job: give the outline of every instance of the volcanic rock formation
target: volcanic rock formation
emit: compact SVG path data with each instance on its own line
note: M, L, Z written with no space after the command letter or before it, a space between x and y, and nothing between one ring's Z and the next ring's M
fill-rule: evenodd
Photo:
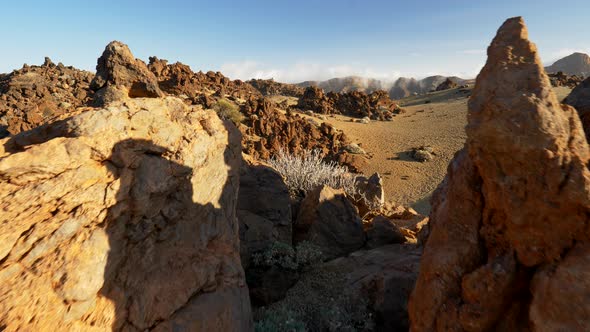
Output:
M304 151L321 150L322 155L335 159L340 150L348 141L345 135L326 123L317 126L307 121L300 116L291 112L284 114L278 111L273 103L268 98L251 98L244 106L244 114L248 117L241 128L245 138L243 142L244 152L256 158L267 159L282 149L294 155L301 155Z
M584 331L590 329L590 278L590 234L588 226L590 211L590 173L587 167L590 155L579 118L573 108L559 103L552 90L534 45L528 39L528 32L521 17L507 19L488 48L488 60L478 77L469 105L466 145L449 165L448 175L434 195L430 223L430 235L426 243L416 287L412 295L409 310L412 331Z
M238 225L235 213L240 162L240 136L233 126L221 121L214 112L189 108L177 98L133 99L101 109L86 111L72 117L0 141L0 317L0 327L7 331L120 330L248 331L252 329L249 298L239 255Z
M272 79L253 79L246 82L251 85L259 91L263 96L281 95L295 97L302 97L304 93L305 89L302 87L293 84L281 83L277 82Z
M446 80L437 86L435 90L437 91L441 91L455 88L458 86L454 81L449 78L446 79Z
M359 249L364 245L366 237L362 227L361 220L354 206L346 197L343 190L338 190L325 186L317 188L308 194L302 201L296 221L294 225L294 238L295 242L308 241L320 247L323 253L326 258L333 258L347 254Z
M102 55L98 60L96 68L96 75L89 86L95 93L93 104L96 106L103 106L113 102L129 98L146 97L152 98L161 97L165 95L160 89L157 81L154 75L148 69L144 62L134 57L127 45L117 41L113 41L107 45Z
M156 57L150 57L148 67L152 73L156 76L162 90L177 96L183 95L187 98L192 99L194 104L199 104L198 100L203 100L203 97L211 96L224 97L228 96L245 100L252 96L257 97L261 96L260 92L250 85L239 80L232 80L226 77L219 72L214 72L210 71L206 73L199 72L195 73L190 69L190 67L179 62L169 65L167 60L159 59Z
M390 99L385 91L381 90L375 91L368 95L360 91L355 91L343 93L338 93L330 92L326 95L323 90L313 86L309 86L295 107L301 110L310 110L317 113L324 114L342 114L359 118L368 117L372 119L387 120L391 120L395 111L399 108L396 103Z
M23 68L6 75L0 75L0 138L34 128L45 123L51 122L54 118L72 111L78 107L85 106L92 94L88 90L89 84L93 77L92 73L65 66L60 63L56 66L48 57L42 66L29 66L25 64Z
M575 75L570 76L560 71L560 72L549 74L548 75L549 78L552 86L556 87L565 86L565 87L574 88L583 81L583 77Z

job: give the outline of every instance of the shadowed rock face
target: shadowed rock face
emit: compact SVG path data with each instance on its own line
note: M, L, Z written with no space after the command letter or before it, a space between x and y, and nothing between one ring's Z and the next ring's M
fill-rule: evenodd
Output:
M587 301L590 295L589 263L590 247L588 223L590 210L590 174L586 166L590 157L582 126L575 110L557 101L533 44L528 39L527 30L521 18L511 18L502 25L488 50L488 60L478 77L469 105L466 145L449 164L448 176L434 194L429 237L426 244L418 279L409 307L412 331L557 330L589 330L590 308Z
M117 41L113 41L107 45L102 55L98 60L96 68L96 75L89 87L96 92L93 102L95 106L103 106L116 101L123 100L127 98L150 97L150 98L161 97L165 95L160 89L156 78L153 73L149 71L145 63L133 56L127 45Z
M7 331L97 330L212 331L246 331L252 328L249 298L239 255L238 225L235 212L237 197L240 156L240 135L234 127L221 121L213 111L199 111L188 107L176 98L154 99L139 98L80 114L0 141L0 326Z
M583 82L573 89L571 93L565 98L564 103L573 106L577 111L579 115L586 133L587 140L590 136L590 77L583 81Z

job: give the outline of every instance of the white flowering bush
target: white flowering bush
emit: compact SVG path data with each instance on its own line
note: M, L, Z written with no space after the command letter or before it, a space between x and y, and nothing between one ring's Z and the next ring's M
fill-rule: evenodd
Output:
M307 151L301 156L295 156L287 153L283 150L279 150L277 154L269 160L269 164L277 171L281 174L292 195L296 195L304 194L314 189L319 186L326 185L336 189L343 189L350 197L354 197L358 195L355 183L356 175L349 172L347 168L334 162L326 162L322 158L319 150Z

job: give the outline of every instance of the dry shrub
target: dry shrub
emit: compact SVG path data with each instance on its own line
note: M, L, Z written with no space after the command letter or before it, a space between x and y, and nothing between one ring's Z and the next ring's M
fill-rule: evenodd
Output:
M226 99L222 98L217 101L213 108L217 113L220 118L230 120L236 124L241 123L245 118L243 114L239 111L239 107Z
M341 166L334 162L326 162L322 158L319 150L307 151L301 156L295 156L287 153L283 150L279 150L277 154L269 160L269 164L282 175L292 195L297 196L304 195L319 186L326 185L336 189L343 189L349 197L354 197L358 195L357 189L355 185L355 180L357 175L350 173L346 167Z

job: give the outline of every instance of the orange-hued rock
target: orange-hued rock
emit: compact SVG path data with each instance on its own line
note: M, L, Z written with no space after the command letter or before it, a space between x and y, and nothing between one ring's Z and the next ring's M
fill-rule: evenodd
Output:
M488 60L478 77L469 105L466 145L449 164L448 175L434 195L430 223L430 235L426 243L418 280L410 301L409 311L412 331L475 331L498 330L574 331L590 329L590 291L588 259L590 246L588 223L590 219L590 173L587 167L590 155L579 117L573 108L559 103L554 94L535 47L528 39L528 32L521 17L506 20L488 49Z
M142 330L168 331L176 329L187 331L244 331L252 328L249 299L239 255L238 225L235 212L240 161L240 135L233 126L221 121L213 111L201 111L188 107L176 98L154 99L139 98L111 104L108 108L87 111L69 118L0 141L0 325L5 331Z
M111 103L129 98L150 97L148 98L162 97L165 95L160 89L156 78L143 61L135 58L126 44L117 41L113 41L107 45L103 53L97 62L96 71L96 75L90 85L90 89L96 92L93 101L94 106L103 106Z
M366 236L363 230L361 219L356 208L349 200L342 189L334 189L325 185L319 187L308 193L301 203L296 221L293 226L294 242L308 241L319 247L326 258L333 258L345 255L359 249L365 244Z
M86 71L80 70L61 64L56 65L48 57L42 66L31 66L27 65L6 75L0 74L0 138L16 134L53 121L59 116L66 115L87 104L92 95L88 88L94 74Z

